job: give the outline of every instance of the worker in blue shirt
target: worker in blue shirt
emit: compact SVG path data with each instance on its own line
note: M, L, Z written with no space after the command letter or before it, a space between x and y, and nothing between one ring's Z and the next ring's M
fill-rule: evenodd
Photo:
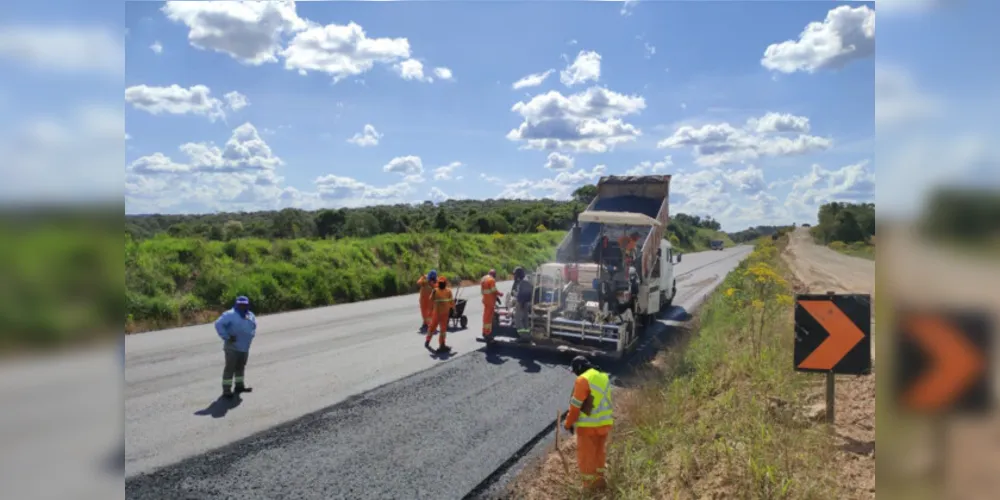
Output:
M241 296L236 299L234 307L221 315L215 323L216 331L224 343L225 365L223 373L223 396L230 397L234 394L232 387L235 381L235 393L252 392L252 388L245 386L244 373L248 359L250 347L256 332L256 318L250 310L250 300L245 296Z

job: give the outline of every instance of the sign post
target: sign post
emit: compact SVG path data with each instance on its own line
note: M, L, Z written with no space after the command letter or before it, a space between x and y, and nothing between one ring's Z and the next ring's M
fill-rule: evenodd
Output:
M871 373L871 300L869 294L837 294L830 292L826 294L797 294L795 301L795 326L794 369L801 372L822 373L826 374L826 422L832 427L835 421L835 374L866 375Z

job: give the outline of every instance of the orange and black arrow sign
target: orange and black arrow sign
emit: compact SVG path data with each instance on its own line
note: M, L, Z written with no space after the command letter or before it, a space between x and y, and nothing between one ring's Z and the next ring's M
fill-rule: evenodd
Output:
M895 393L897 404L905 411L918 413L939 414L954 412L976 412L990 410L992 398L992 379L990 375L992 347L992 332L988 315L978 313L950 311L932 312L903 310L897 315L896 326L897 353Z
M795 333L794 364L797 371L860 375L871 373L871 305L870 294L827 295L797 295L795 303Z

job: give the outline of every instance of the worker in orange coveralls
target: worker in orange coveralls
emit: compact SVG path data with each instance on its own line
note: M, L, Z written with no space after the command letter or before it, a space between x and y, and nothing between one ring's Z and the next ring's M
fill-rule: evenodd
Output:
M622 251L623 256L625 260L626 266L631 266L632 262L635 258L636 250L640 236L638 232L634 232L628 236L623 235L619 240L619 245Z
M438 288L433 291L433 312L430 327L425 339L425 348L430 349L430 341L440 327L439 346L435 352L439 354L445 353L451 351L451 348L445 344L446 340L446 332L448 324L450 312L455 306L455 302L451 289L447 287L447 282L444 276L438 277Z
M420 277L417 283L420 288L419 302L420 306L421 314L423 320L420 332L427 332L431 324L433 309L432 297L437 279L437 271L432 269L427 275Z
M487 342L493 342L492 332L493 320L496 306L503 294L498 291L496 281L496 273L495 269L491 269L487 275L482 278L481 283L481 290L484 309L483 316L483 322L482 337Z
M606 486L605 479L606 446L613 422L610 379L607 374L596 369L585 356L576 356L571 363L571 369L577 376L569 409L564 415L564 428L571 433L575 431L577 442L577 456L579 469L583 477L583 485L588 488L602 488Z

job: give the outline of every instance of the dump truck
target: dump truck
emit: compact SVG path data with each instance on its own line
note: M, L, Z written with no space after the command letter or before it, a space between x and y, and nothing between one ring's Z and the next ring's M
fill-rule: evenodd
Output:
M533 286L530 314L530 336L518 335L511 325L511 294L507 294L508 302L499 312L492 344L500 343L619 359L635 348L645 329L660 312L670 307L677 293L673 264L681 262L681 254L675 252L665 235L669 220L669 175L654 176L609 176L601 178L597 185L597 196L578 217L577 221L558 247L554 261L540 264L528 278Z

